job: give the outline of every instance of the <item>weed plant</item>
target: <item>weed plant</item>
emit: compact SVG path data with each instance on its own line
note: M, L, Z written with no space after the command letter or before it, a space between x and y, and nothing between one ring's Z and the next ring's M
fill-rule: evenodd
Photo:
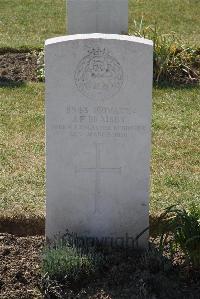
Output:
M44 82L45 80L45 70L44 55L44 51L40 51L42 52L39 52L37 59L37 78L40 82Z
M176 85L191 84L196 84L200 82L200 49L195 49L181 43L172 31L170 34L161 34L160 30L155 26L144 26L142 18L140 22L135 22L135 30L134 35L141 37L147 38L152 40L154 45L153 47L154 53L154 81L157 85L160 84Z
M165 210L165 212L161 215L161 219L165 223L162 227L161 231L160 246L160 250L163 251L165 245L168 243L172 256L176 251L177 249L181 249L183 251L187 258L192 264L196 268L200 268L200 207L193 205L187 210L178 208L175 206L171 206ZM170 234L172 238L169 239Z
M53 246L49 246L45 248L44 252L43 261L43 272L47 274L49 277L51 279L63 282L67 281L72 284L81 282L89 278L99 272L102 267L104 263L104 256L98 252L92 247L85 248L77 247L73 245L66 241L61 240L56 242Z
M134 26L135 30L134 35L137 36L147 38L152 40L154 44L154 52L153 56L154 64L153 77L155 85L185 85L198 84L200 81L200 49L195 49L188 46L182 44L177 38L173 32L169 34L161 34L160 30L155 26L144 26L142 18L139 23L134 20ZM39 81L45 81L44 64L44 53L45 52L41 51L38 57L37 64L38 64L37 71L37 77Z

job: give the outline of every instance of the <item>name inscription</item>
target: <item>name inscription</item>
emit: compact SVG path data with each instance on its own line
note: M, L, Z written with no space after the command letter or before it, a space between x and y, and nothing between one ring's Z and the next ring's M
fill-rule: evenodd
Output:
M52 128L57 131L63 131L67 133L67 135L77 137L110 137L125 138L131 136L132 132L137 131L142 132L146 130L146 126L136 123L135 118L135 112L128 107L123 107L113 106L109 107L103 106L96 106L92 107L84 106L67 105L65 108L66 118L64 122L58 124L54 124Z

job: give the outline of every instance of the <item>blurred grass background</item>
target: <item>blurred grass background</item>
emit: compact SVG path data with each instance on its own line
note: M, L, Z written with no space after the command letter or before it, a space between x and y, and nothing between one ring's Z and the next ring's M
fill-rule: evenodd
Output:
M23 47L36 48L43 47L45 39L55 36L64 35L66 34L66 0L0 0L0 48L4 47L19 48ZM132 34L135 30L134 20L139 22L143 17L145 26L157 24L162 33L166 33L175 32L176 36L181 39L184 44L188 43L192 45L200 45L200 22L199 18L200 10L200 0L129 0L129 33Z

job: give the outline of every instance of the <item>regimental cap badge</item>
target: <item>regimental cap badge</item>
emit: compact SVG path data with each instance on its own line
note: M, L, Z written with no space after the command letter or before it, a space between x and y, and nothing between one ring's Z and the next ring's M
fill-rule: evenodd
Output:
M78 89L82 94L91 99L96 100L104 100L112 97L118 93L123 83L123 71L121 66L117 59L112 56L106 48L94 47L88 51L88 55L82 58L77 67L74 74L75 83Z

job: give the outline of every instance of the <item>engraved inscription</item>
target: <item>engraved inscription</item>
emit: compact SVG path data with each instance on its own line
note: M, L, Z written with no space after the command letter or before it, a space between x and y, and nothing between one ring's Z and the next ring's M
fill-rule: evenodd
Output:
M108 106L100 105L91 107L82 105L73 105L68 104L63 110L66 114L65 120L61 123L55 124L51 127L56 131L65 132L68 136L77 137L81 137L116 138L123 138L132 137L137 132L142 133L146 131L146 126L140 122L136 121L135 116L135 111L125 106Z
M88 52L90 53L82 59L79 63L76 69L74 77L76 86L81 93L85 96L93 100L103 100L112 97L118 93L123 83L123 71L121 66L117 59L112 56L106 49L94 48Z
M94 213L97 213L99 210L99 201L101 196L101 192L100 183L101 174L106 173L116 173L121 175L121 167L117 168L105 168L101 167L101 146L104 144L96 143L95 142L96 159L95 163L95 167L89 168L81 168L74 170L77 172L75 173L82 172L87 172L95 174L95 198Z

